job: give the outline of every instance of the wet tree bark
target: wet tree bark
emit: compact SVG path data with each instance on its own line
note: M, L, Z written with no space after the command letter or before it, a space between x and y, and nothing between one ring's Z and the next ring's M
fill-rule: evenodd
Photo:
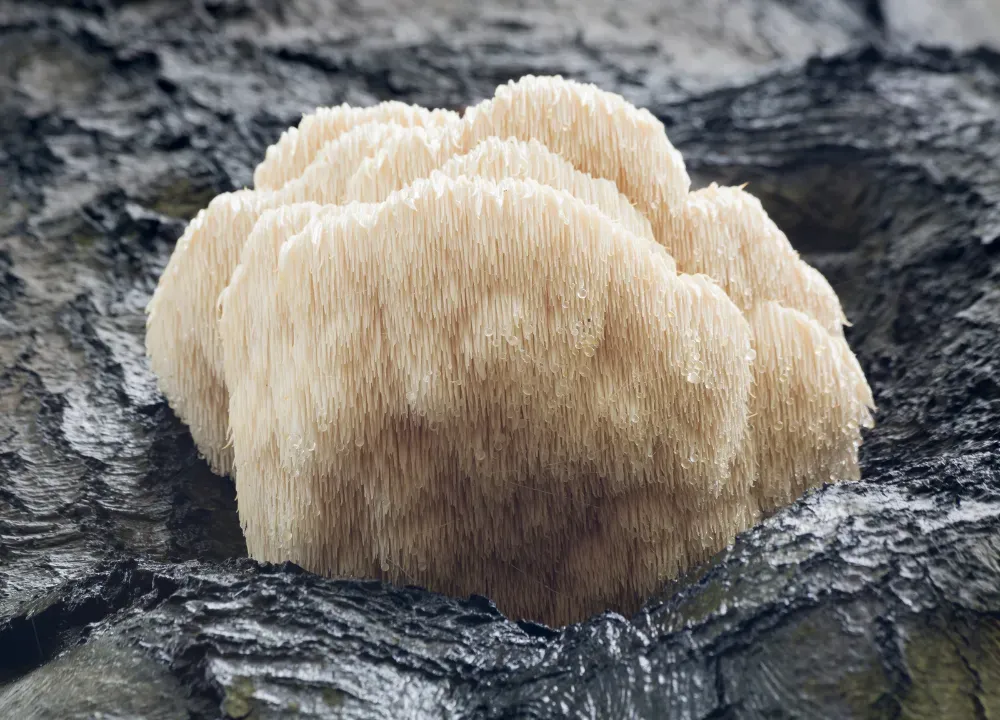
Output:
M605 4L548 2L526 11L504 2L484 8L443 0L431 3L208 0L48 2L0 3L0 629L0 717L311 717L986 718L1000 715L1000 70L1000 54L974 44L996 38L987 21L965 22L990 5L901 3L824 0ZM216 193L249 184L253 165L281 130L314 105L393 98L456 109L489 95L497 83L527 73L563 73L619 92L661 116L698 182L749 183L795 244L834 284L853 323L848 335L874 388L879 422L862 447L864 480L817 491L747 533L709 565L670 585L633 619L608 614L560 632L504 619L483 598L460 600L370 583L324 580L290 567L262 567L246 559L230 481L210 474L157 391L143 357L143 308L185 222ZM950 44L963 51L913 49L918 40Z

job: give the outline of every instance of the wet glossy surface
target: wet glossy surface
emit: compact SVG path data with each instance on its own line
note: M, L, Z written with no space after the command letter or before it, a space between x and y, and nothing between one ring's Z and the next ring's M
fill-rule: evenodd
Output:
M430 19L402 20L387 3L319 11L310 4L207 0L182 13L174 3L0 4L0 313L0 717L86 717L97 711L164 717L714 717L989 717L1000 712L1000 425L1000 57L986 50L963 56L865 51L800 65L812 51L844 51L851 37L900 39L903 31L845 2L744 2L686 13L686 24L647 23L644 6L556 24L552 10L458 13L446 3ZM709 567L675 583L633 620L608 615L560 632L505 621L481 599L463 603L417 591L319 579L292 569L258 568L245 555L230 481L210 475L160 397L142 355L143 307L186 219L220 191L248 184L256 157L300 112L318 104L397 97L427 105L463 106L524 72L560 72L619 91L662 117L698 181L749 182L799 249L833 282L854 325L848 335L876 392L878 426L861 446L865 480L816 492L744 536ZM681 28L696 27L700 53L679 53ZM105 684L85 698L97 669Z

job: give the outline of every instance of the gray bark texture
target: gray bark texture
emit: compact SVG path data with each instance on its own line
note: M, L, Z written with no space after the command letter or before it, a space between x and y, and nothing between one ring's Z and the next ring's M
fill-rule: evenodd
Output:
M994 0L651 0L464 3L457 0L30 0L0 0L0 718L999 718L1000 712L1000 58L1000 5ZM862 445L863 480L816 491L747 532L711 563L672 583L632 619L609 613L560 631L503 618L486 598L455 599L376 583L316 578L292 566L261 566L246 558L231 480L211 475L157 389L144 358L144 307L186 221L217 193L250 184L253 167L280 132L316 105L396 99L457 109L490 95L497 84L528 73L559 73L616 91L660 116L698 182L748 183L800 251L831 280L853 324L848 335L874 388L878 423Z

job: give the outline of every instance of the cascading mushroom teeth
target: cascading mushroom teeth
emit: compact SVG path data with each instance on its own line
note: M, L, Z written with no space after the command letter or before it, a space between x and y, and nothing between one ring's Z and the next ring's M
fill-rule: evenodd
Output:
M739 188L709 187L692 192L683 161L657 119L610 92L557 77L525 77L461 115L390 102L367 108L321 108L281 136L255 171L255 189L220 195L191 223L177 245L148 307L147 350L161 388L216 473L234 473L241 522L251 556L263 561L292 561L324 575L378 578L457 595L486 594L507 614L562 626L604 610L632 612L667 580L706 560L767 513L821 484L857 478L861 429L872 426L873 395L842 331L847 319L831 285L801 258L755 197Z

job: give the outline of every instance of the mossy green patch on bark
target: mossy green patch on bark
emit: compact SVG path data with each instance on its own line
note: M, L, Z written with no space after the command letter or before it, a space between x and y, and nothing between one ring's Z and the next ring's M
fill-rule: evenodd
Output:
M256 706L254 698L254 684L250 678L242 677L235 677L225 688L225 696L222 703L221 708L226 717L236 720L244 720L255 717L255 710Z
M905 662L912 681L903 699L901 717L910 720L927 720L972 718L977 720L1000 717L1000 620L988 617L971 618L935 616L908 627L904 651Z
M158 187L150 201L148 208L162 215L184 219L191 219L202 209L207 206L218 193L216 189L198 184L187 178L179 178L165 183Z

